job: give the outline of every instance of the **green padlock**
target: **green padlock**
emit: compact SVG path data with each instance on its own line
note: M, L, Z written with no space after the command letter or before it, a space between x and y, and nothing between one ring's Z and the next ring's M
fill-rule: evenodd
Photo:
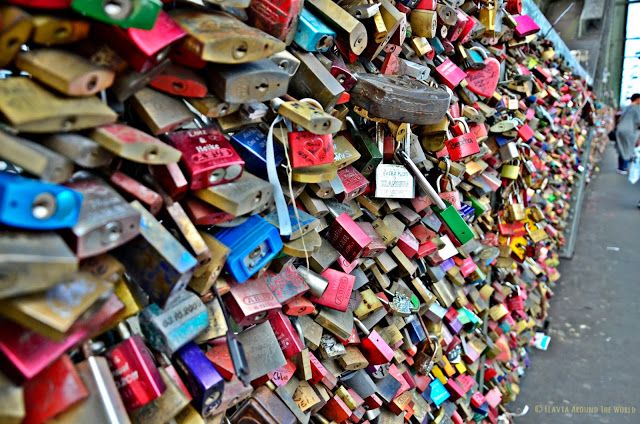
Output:
M431 208L441 221L448 227L455 238L460 244L464 244L474 238L473 230L461 216L454 206L442 200L438 194L410 158L407 153L400 150L397 154L399 159L409 171L413 174L415 179L419 185L429 196L435 204Z
M83 15L102 22L119 26L125 28L138 28L147 30L152 29L162 8L162 2L159 0L107 0L103 1L89 0L73 0L71 4L72 9Z

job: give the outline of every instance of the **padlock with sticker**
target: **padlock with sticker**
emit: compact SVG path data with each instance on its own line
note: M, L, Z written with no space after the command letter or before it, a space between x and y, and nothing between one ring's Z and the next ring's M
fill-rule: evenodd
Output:
M376 167L375 190L375 197L381 198L408 199L415 197L414 179L410 172L403 165L393 164L386 164L383 162ZM409 143L411 131L409 124L405 124L405 137L399 147L408 158L409 156ZM376 138L378 142L379 151L383 151L384 128L380 124L376 123Z

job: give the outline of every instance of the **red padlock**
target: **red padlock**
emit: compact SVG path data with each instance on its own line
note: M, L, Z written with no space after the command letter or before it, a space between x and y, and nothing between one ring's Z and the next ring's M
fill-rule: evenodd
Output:
M341 213L330 226L327 232L326 237L327 241L347 260L351 262L362 256L365 250L373 240L347 213Z
M225 295L224 299L230 314L236 323L245 326L266 321L271 315L281 308L281 304L277 300L267 285L264 278L258 277L241 284L236 282L230 283L230 288L229 293Z
M89 396L89 392L70 359L67 355L64 355L33 378L25 383L24 390L25 417L22 422L26 424L40 424L45 422L73 406Z
M304 345L288 317L279 311L277 311L269 318L269 322L277 339L285 358L289 359L300 353L304 349Z
M520 138L527 143L530 139L534 137L534 132L528 124L523 124L517 128L517 133L519 138Z
M105 42L113 47L121 57L125 59L133 69L139 72L145 72L151 69L168 56L170 46L174 43L186 36L186 32L165 12L161 11L152 29L148 30L136 28L122 28L117 26L100 24L95 26L96 34Z
M441 82L451 89L455 89L466 77L466 73L459 67L455 64L447 57L435 56L434 61L436 65L435 70L439 80Z
M190 189L195 190L204 189L208 187L234 181L241 176L244 168L244 161L221 132L213 128L203 128L201 129L185 130L173 132L168 135L169 142L177 149L182 152L181 163L190 181Z
M206 96L208 92L206 81L200 76L191 70L187 68L172 64L170 64L151 80L149 84L153 88L171 95L190 98L201 98Z
M293 299L283 306L283 312L290 316L298 316L307 315L311 314L315 312L315 306L307 299L300 296Z
M368 186L369 182L364 175L361 174L356 168L350 165L338 171L338 176L344 187L344 191L336 196L339 201L343 203L354 199L364 193Z
M470 130L465 120L461 119L452 119L453 122L457 121L461 122L464 129L462 134L454 137L449 137L449 139L445 141L445 146L449 154L449 158L452 160L457 161L473 155L479 152L480 150L479 146L474 134Z
M296 30L298 19L302 9L302 0L252 0L248 9L249 20L249 24L283 41L287 41L288 36L292 37Z
M505 6L506 11L511 14L514 15L518 15L522 14L522 0L507 0Z
M293 131L288 133L289 153L292 168L295 169L333 163L334 159L334 146L332 134L317 135L308 131Z

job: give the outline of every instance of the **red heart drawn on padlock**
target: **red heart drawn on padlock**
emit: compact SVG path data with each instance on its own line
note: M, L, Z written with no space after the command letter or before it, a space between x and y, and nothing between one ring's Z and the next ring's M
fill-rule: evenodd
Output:
M486 97L490 97L495 91L499 81L500 75L500 62L494 58L487 58L485 61L485 67L480 69L467 69L467 75L468 89L479 96Z
M324 139L319 136L315 136L304 141L301 153L307 157L307 160L317 163L324 162L327 154L327 147Z

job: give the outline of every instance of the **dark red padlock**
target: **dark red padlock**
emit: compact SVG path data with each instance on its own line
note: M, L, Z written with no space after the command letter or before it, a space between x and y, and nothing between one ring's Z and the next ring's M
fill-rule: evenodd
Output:
M278 310L269 318L269 322L277 339L285 358L289 359L300 353L304 349L304 345L288 317Z
M213 128L198 129L177 131L169 134L168 139L173 146L182 152L181 164L190 181L190 189L195 190L204 189L208 187L234 181L241 176L244 168L244 161L238 154L230 143L221 132Z

